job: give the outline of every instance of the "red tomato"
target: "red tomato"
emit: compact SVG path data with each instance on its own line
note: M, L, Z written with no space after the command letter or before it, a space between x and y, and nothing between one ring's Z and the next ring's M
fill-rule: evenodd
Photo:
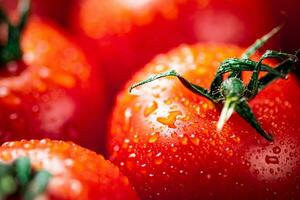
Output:
M106 80L110 87L110 99L124 82L130 78L132 74L153 58L152 57L158 53L166 51L182 43L191 43L199 41L232 42L243 45L253 41L259 35L265 32L272 27L272 20L269 14L269 6L263 1L258 0L252 1L222 0L124 0L78 0L77 7L74 8L72 21L74 29L91 40L91 45L95 45L99 48L91 50L98 53L99 61L103 66L106 76Z
M182 199L186 200L207 199L300 199L300 129L299 116L300 82L294 75L290 75L288 80L278 80L272 83L255 97L250 103L251 108L265 131L274 135L274 142L269 142L262 137L244 120L236 114L226 123L222 131L218 132L216 126L220 116L220 109L208 99L195 94L182 85L176 78L168 78L160 79L136 89L133 94L129 94L128 89L134 83L147 79L151 75L174 69L184 77L193 83L208 88L215 75L217 68L224 59L240 57L244 49L230 45L199 44L190 46L184 45L166 54L159 55L128 82L125 88L118 96L110 125L109 148L111 159L128 177L142 199Z
M0 167L3 169L3 164L13 167L17 165L11 165L11 163L17 160L19 168L16 166L16 171L22 173L22 177L26 176L26 169L29 168L34 178L29 177L29 181L27 189L22 191L17 185L17 190L18 194L13 193L15 199L22 199L27 193L27 199L41 199L39 198L28 198L28 192L34 193L35 189L40 187L42 182L44 182L46 173L48 178L46 184L46 188L42 189L42 194L36 194L43 199L56 200L73 200L77 199L86 200L121 200L125 199L136 200L138 199L135 193L132 189L126 177L119 173L119 169L110 162L106 160L100 155L69 142L45 140L32 140L28 141L22 140L23 141L10 142L3 144L0 148ZM44 178L37 182L38 173L43 170L47 170L42 172ZM29 160L29 165L24 164L24 158ZM34 182L39 183L35 187L30 187ZM1 181L4 183L3 175L1 170ZM6 173L6 177L14 175ZM1 191L0 196L3 197L3 191ZM1 190L4 185L0 185ZM25 195L21 197L20 193ZM23 162L20 162L20 157ZM21 178L16 176L16 179Z
M32 5L31 12L35 14L44 18L50 19L62 25L67 25L68 18L68 14L70 11L73 0L30 0L32 1ZM18 1L23 1L21 0L2 0L0 3L8 7L10 10L14 10Z
M104 124L103 113L105 108L103 104L104 100L103 89L103 85L99 77L99 73L92 71L91 63L78 46L73 43L69 37L54 25L33 17L29 21L21 40L21 47L23 54L20 60L14 61L1 65L0 82L0 143L11 140L51 138L54 139L71 140L79 144L97 151L104 149L104 137L103 130Z

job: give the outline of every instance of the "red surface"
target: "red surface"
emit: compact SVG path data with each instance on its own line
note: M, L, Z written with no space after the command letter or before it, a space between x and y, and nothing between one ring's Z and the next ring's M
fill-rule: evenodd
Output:
M263 128L274 136L274 142L270 143L263 138L241 118L235 113L219 134L215 128L220 115L220 109L207 99L199 96L186 89L176 78L164 78L135 89L131 95L127 91L132 84L145 79L151 75L173 69L192 82L204 87L208 88L221 61L227 58L239 57L243 50L235 46L198 44L191 46L182 46L164 55L160 55L138 73L127 84L124 90L119 94L112 118L109 139L109 148L111 159L128 177L142 199L182 199L186 200L207 199L296 199L300 199L300 137L299 133L300 129L299 118L300 106L298 101L300 97L300 82L294 75L290 75L288 80L277 80L256 96L250 103L253 110Z
M119 169L110 162L106 160L100 155L69 142L45 140L32 140L30 141L21 141L6 143L0 147L0 158L1 162L11 162L20 157L28 157L31 161L33 170L47 170L52 176L49 182L43 197L52 200L73 200L77 199L84 200L121 200L125 199L136 200L138 199L135 193L130 186L127 178L120 174Z
M158 53L163 53L174 47L183 43L193 43L198 41L221 42L230 42L246 46L253 42L254 40L274 27L274 23L270 14L270 7L265 1L255 0L256 1L218 0L157 0L149 1L145 0L139 1L126 0L122 1L116 0L79 0L73 11L73 17L71 21L75 30L79 33L86 36L90 39L90 47L93 53L96 52L104 72L106 81L109 86L108 96L113 99L116 92L132 75L136 71L153 58Z
M0 82L0 142L24 139L37 139L48 138L66 140L70 140L85 147L95 150L100 151L104 149L105 136L104 135L104 111L105 111L103 87L99 73L95 72L96 68L92 68L90 60L85 55L69 38L69 37L52 25L44 22L36 18L31 18L26 30L23 35L21 44L23 52L23 60L7 64L2 70ZM25 68L19 74L8 76L7 69L13 70L21 65Z

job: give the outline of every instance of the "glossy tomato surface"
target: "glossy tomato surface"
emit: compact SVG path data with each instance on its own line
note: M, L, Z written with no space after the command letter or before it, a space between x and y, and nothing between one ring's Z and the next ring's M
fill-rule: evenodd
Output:
M49 19L65 27L68 23L68 13L71 12L71 8L72 4L75 1L71 0L31 0L31 13L33 13L41 17L45 18L49 20ZM1 0L0 3L1 6L5 6L7 9L11 10L15 10L17 6L18 3L24 0Z
M220 108L205 98L197 95L188 90L175 78L163 78L135 89L131 95L128 91L132 84L146 79L151 75L173 69L193 83L208 88L214 77L217 68L221 62L228 58L238 58L244 50L235 46L229 45L199 44L195 45L183 45L167 53L158 56L144 68L137 73L118 96L110 125L109 146L110 158L128 177L142 199L176 199L180 200L213 199L300 199L300 134L299 114L300 84L299 79L292 75L286 80L280 79L271 84L250 101L250 105L262 126L266 131L274 136L274 142L268 142L263 138L244 120L236 114L227 122L221 132L217 132L216 125L220 115Z
M91 63L79 47L72 42L68 35L61 31L54 25L33 17L29 21L21 41L21 47L23 51L23 57L20 61L11 62L5 65L1 66L0 81L0 142L23 139L37 139L48 138L66 140L71 140L86 147L99 151L104 146L103 121L104 103L103 85L98 73L92 71Z
M120 173L118 168L109 161L104 159L103 156L97 154L87 149L81 147L70 142L47 140L33 140L27 141L23 140L21 141L10 142L3 144L0 148L0 161L6 163L10 163L18 158L25 157L29 158L31 162L31 166L33 171L45 170L51 174L51 176L43 195L37 198L53 200L73 200L77 199L86 200L121 200L125 199L136 200L138 199L135 193L132 189L127 178ZM22 198L16 198L14 199L24 199Z
M266 32L274 26L270 12L270 6L264 1L257 0L253 1L223 0L112 0L78 0L73 12L73 18L69 21L73 23L73 28L80 34L86 36L86 44L89 40L91 52L96 53L106 75L106 80L110 87L109 95L111 99L115 93L122 85L127 80L140 68L153 58L158 53L162 53L182 43L193 43L198 41L219 42L229 42L243 45L247 45L255 40L257 35L261 35Z

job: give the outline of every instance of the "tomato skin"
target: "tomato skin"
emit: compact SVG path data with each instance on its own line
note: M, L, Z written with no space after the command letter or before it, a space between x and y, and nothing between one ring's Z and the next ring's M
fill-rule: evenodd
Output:
M145 79L151 75L166 71L171 68L175 70L192 82L202 86L208 88L221 61L227 58L239 57L244 49L229 45L198 44L190 46L184 45L166 54L159 55L129 81L124 89L118 96L110 124L109 145L110 158L128 177L142 199L246 199L298 199L300 195L300 156L299 115L300 107L296 100L300 98L299 90L300 82L294 75L290 75L288 80L277 80L251 100L250 104L255 114L266 131L274 135L275 141L271 143L264 139L242 119L235 113L219 134L216 130L216 124L220 115L220 109L208 100L195 94L188 90L175 78L164 78L137 88L132 94L128 94L128 89L132 84Z
M47 170L52 176L48 183L45 193L42 197L52 200L71 200L75 199L90 200L102 200L109 199L114 200L129 199L136 200L138 199L135 193L132 189L127 178L120 173L117 167L107 160L105 160L103 156L70 142L57 141L44 139L45 140L32 140L28 141L24 140L20 141L8 142L4 144L0 147L0 161L2 162L9 163L20 157L26 157L30 159L33 170ZM14 199L22 199L17 197Z
M24 139L38 139L47 138L73 141L85 147L98 151L103 151L104 147L104 113L105 108L104 104L105 100L100 74L92 67L92 63L75 43L63 32L53 24L44 21L33 16L29 21L26 29L22 37L21 44L23 52L23 57L20 61L7 64L2 70L6 70L12 66L19 67L23 62L24 69L20 74L10 76L1 74L0 79L0 89L1 93L0 102L0 142ZM90 98L94 95L100 98Z
M43 18L49 19L65 27L68 23L68 14L71 10L71 7L73 0L62 0L64 1L56 0L31 0L31 13L39 16ZM2 0L0 4L4 5L5 6L10 10L15 10L16 7L19 0Z
M273 27L272 19L269 14L269 6L264 1L210 0L152 0L154 1L144 0L137 1L127 0L122 1L116 0L78 0L74 8L71 22L74 29L80 34L93 41L91 44L98 47L97 51L99 59L106 77L106 81L111 87L109 97L113 98L117 90L139 69L152 59L156 54L164 52L182 43L193 43L201 41L216 42L226 42L235 43L241 45L247 45L255 40L257 36L263 34Z

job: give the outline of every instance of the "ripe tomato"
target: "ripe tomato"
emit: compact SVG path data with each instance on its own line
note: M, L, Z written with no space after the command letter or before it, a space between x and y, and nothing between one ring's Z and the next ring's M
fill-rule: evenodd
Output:
M71 140L79 144L97 151L104 149L104 141L103 128L104 124L103 115L104 109L103 102L103 85L99 77L99 73L92 71L92 64L77 45L73 43L69 36L60 30L54 25L35 17L30 18L21 38L21 49L23 54L20 59L1 64L0 81L0 143L11 140L53 138L51 139ZM100 98L91 98L92 94Z
M32 2L32 7L31 9L32 13L44 18L50 19L62 25L67 25L68 15L67 13L71 10L72 0L62 0L64 1L58 0L31 0ZM1 4L5 5L8 9L13 10L14 10L18 1L23 1L21 0L1 0L0 4Z
M272 26L272 20L269 14L269 6L263 1L258 0L252 1L223 0L140 0L78 0L73 12L73 17L72 21L74 29L79 33L90 39L90 44L98 47L97 51L94 47L92 50L97 52L100 62L106 75L106 80L110 87L111 98L124 82L130 78L132 74L148 62L152 57L158 53L164 52L182 43L191 43L199 41L229 42L233 42L241 45L245 45L254 40L256 36L262 34Z
M168 78L160 79L136 89L133 94L128 94L128 88L135 83L146 79L151 75L174 69L192 83L208 88L214 77L217 69L222 61L229 58L238 58L244 50L236 46L207 44L201 44L194 45L184 45L166 54L159 55L128 82L125 88L118 96L110 124L109 147L111 159L128 177L142 199L183 199L187 200L200 199L300 199L300 193L300 127L299 118L300 106L298 102L300 98L300 82L294 75L290 75L288 80L277 80L271 84L250 101L250 105L262 126L266 131L274 136L274 142L269 142L257 134L257 131L236 114L227 122L221 132L217 131L216 125L220 115L220 109L207 99L192 92L185 87L175 78Z
M32 176L28 177L28 181L22 191L19 185L21 181L12 184L16 186L17 191L12 191L14 199L21 199L20 192L29 199L35 199L37 198L28 198L29 194L51 200L66 199L70 200L74 199L89 200L103 200L107 199L116 200L127 199L134 200L138 199L135 193L132 189L126 177L120 174L119 169L110 162L106 160L100 155L70 142L43 140L32 140L28 141L22 140L23 141L7 142L0 147L0 167L2 170L0 176L3 183L9 183L8 181L4 182L9 177L13 177L17 179L26 178L26 169L29 169ZM14 168L17 174L21 174L22 177L9 173L3 174L4 165ZM35 195L36 190L42 186L45 181L45 177L47 177L45 187ZM0 196L3 197L3 190L1 190ZM18 162L18 164L12 165L13 162ZM38 175L44 178L37 179ZM5 188L1 184L0 189ZM32 187L34 182L36 187ZM2 178L6 175L6 179ZM40 196L42 191L42 196Z

